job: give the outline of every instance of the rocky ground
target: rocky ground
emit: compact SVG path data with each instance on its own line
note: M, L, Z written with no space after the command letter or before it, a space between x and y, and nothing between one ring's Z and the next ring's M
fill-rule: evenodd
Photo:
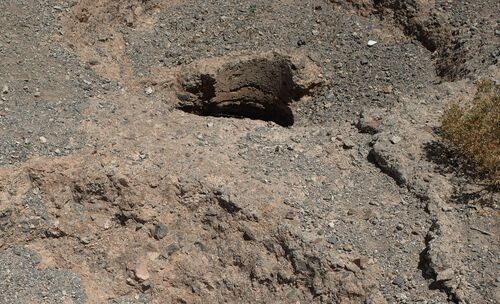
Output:
M0 6L0 303L495 303L500 302L498 193L489 192L482 178L470 175L439 138L439 119L448 102L473 98L474 80L487 77L499 82L500 32L497 0L472 1L266 0L251 1L189 0L3 0Z

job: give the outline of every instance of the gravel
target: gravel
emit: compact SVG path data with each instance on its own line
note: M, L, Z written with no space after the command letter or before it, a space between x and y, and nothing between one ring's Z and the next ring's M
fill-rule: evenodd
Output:
M86 297L81 280L76 274L62 269L53 269L51 268L39 269L37 267L41 260L39 255L30 249L23 247L14 247L0 252L0 303L9 304L40 303L55 303L69 302L77 304L82 303L86 303Z

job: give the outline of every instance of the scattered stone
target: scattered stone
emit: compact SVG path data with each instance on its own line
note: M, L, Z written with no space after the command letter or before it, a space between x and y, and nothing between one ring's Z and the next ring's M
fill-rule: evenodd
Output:
M369 158L385 173L392 177L399 185L405 184L408 180L409 173L408 170L408 161L406 157L396 149L395 150L394 146L386 136L381 136L377 140L369 154Z
M396 276L392 282L392 284L396 285L401 288L404 287L405 283L405 279L404 278L400 276Z
M80 238L80 242L85 245L90 244L90 243L92 239L92 237L90 236L84 236Z
M321 33L317 30L313 30L312 33L314 36L317 36Z
M402 140L401 137L397 136L392 136L390 140L392 144L396 144L400 142Z
M59 227L51 227L45 231L46 236L52 238L58 238L62 237L66 235Z
M385 86L382 91L385 94L392 94L393 92L393 86L391 85L387 85L389 86Z
M367 44L370 48L371 47L377 44L378 42L374 40L369 40Z
M34 93L34 97L40 97L41 94L40 93L37 89Z
M167 259L173 254L180 249L180 247L177 243L173 243L169 245L161 252L160 257L164 259Z
M300 38L297 40L297 45L300 46L306 45L306 41L304 39Z
M354 142L350 141L352 140L346 139L344 140L343 141L343 148L346 149L351 149L355 146Z
M228 194L218 190L214 193L215 195L220 207L224 209L228 212L232 214L236 213L242 210L242 208L241 204Z
M150 275L147 267L147 263L143 261L139 262L141 263L138 263L134 270L134 274L137 281L142 282L143 282L149 279L150 277Z
M167 226L161 223L156 225L155 225L153 229L153 236L156 240L160 240L164 238L167 235L168 231Z
M348 244L345 244L342 248L344 251L349 252L353 251L353 246L351 244L347 243Z
M285 216L286 219L291 220L295 219L295 212L291 211L289 211Z
M436 277L436 281L448 281L452 280L455 276L455 274L452 268L449 268L442 271L437 272Z
M9 87L6 85L5 84L2 88L2 94L8 94L9 92Z
M101 42L105 42L109 40L109 37L104 35L102 35L98 37L98 41Z
M125 187L129 187L129 185L128 180L124 177L120 177L118 178L118 182L121 186Z
M338 243L338 238L335 236L331 236L333 237L329 237L327 240L327 242L333 245L334 245Z
M86 303L88 299L80 276L61 267L47 267L44 262L43 256L29 248L21 246L15 246L8 249L0 251L0 303L70 303L81 304Z
M255 234L249 229L251 228L246 227L242 227L241 230L243 233L243 239L247 241L255 241L256 239Z
M378 120L373 117L369 115L362 114L356 126L361 133L375 134L380 132L380 124Z
M41 143L45 144L46 142L47 144L47 139L43 136L42 135L39 139Z
M368 266L369 260L368 258L363 256L363 257L358 258L353 260L354 265L355 264L362 270L366 269Z
M144 91L146 95L150 95L154 93L154 89L150 86L146 87Z

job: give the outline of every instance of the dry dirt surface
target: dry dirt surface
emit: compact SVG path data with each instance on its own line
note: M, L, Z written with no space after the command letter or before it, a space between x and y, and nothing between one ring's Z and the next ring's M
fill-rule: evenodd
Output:
M373 303L500 303L499 195L486 187L481 177L472 176L439 138L439 118L448 102L473 98L475 80L487 77L499 82L500 33L498 0L255 0L1 0L0 13L0 303Z

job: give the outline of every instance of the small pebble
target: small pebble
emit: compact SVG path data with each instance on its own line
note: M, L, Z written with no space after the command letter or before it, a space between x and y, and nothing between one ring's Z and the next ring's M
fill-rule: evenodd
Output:
M47 139L43 136L42 135L39 139L41 143L45 143L43 144L47 143Z
M401 141L401 137L397 136L392 136L390 140L392 144L396 144L400 142Z
M355 145L353 141L352 143L352 141L348 139L344 139L343 142L343 148L346 149L352 149Z
M151 277L150 276L147 265L145 261L140 261L137 265L134 270L134 273L136 280L142 282L147 280Z
M300 46L306 45L306 41L304 39L300 38L297 40L297 45Z
M376 45L378 42L374 40L369 40L367 44L369 47Z
M146 87L144 91L146 95L150 95L154 93L154 89L153 88L149 86L150 87Z
M160 240L164 238L167 234L168 230L166 225L160 223L160 224L155 225L154 229L153 230L153 236L156 240Z
M397 278L396 276L392 282L392 284L397 285L399 287L404 287L405 283L405 279L403 277L399 276L397 276Z
M334 245L338 242L338 238L334 236L333 236L327 239L328 244L329 243L333 245Z

